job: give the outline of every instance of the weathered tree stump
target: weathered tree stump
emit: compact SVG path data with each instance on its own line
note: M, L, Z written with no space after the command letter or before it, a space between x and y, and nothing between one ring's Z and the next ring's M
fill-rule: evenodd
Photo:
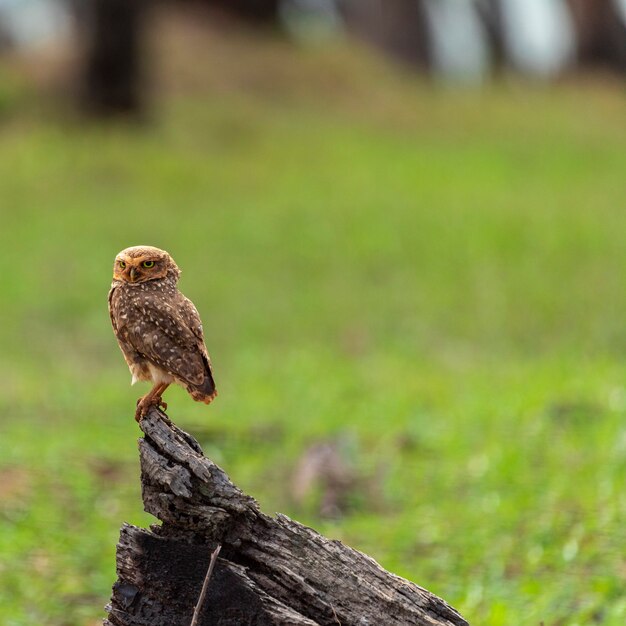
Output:
M153 409L139 424L145 436L139 440L142 491L145 510L160 519L162 524L148 530L129 525L123 525L117 549L117 576L105 626L190 626L212 553L217 544L222 545L197 625L290 625L356 625L387 626L410 624L428 626L467 626L467 622L446 602L422 588L384 570L371 558L282 515L273 518L261 512L255 500L236 487L222 470L203 454L199 445L191 436L178 428L160 411Z

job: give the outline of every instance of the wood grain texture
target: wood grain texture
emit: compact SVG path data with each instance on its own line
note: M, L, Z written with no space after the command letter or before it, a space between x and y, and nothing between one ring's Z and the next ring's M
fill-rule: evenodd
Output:
M468 623L446 602L422 588L384 570L371 558L282 515L273 518L262 513L255 500L236 487L222 470L204 455L195 439L171 423L165 415L154 408L140 424L145 436L139 442L142 490L145 509L163 522L147 530L127 525L123 527L117 549L117 579L105 623L111 626L189 626L208 565L211 551L220 542L222 546L199 623L203 625L291 625L366 626L371 625L464 626Z

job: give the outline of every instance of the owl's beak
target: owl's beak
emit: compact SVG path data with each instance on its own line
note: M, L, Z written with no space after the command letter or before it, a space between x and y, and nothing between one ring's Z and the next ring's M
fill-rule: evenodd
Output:
M129 271L129 275L130 279L131 282L135 282L136 276L136 269L135 267L131 267Z

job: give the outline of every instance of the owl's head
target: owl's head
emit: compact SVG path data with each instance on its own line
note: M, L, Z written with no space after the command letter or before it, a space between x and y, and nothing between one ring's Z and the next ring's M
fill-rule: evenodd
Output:
M134 284L138 284L153 280L165 278L169 275L175 279L179 277L180 271L173 259L166 251L150 246L141 245L127 248L121 251L116 257L113 270L113 280Z

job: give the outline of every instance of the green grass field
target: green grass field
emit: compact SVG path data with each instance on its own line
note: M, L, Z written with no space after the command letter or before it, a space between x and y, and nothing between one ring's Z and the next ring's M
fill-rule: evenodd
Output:
M149 243L169 250L183 270L181 287L201 311L221 395L211 407L193 403L181 389L168 390L169 417L198 437L207 453L270 512L281 511L372 555L385 567L443 596L475 626L626 624L626 131L623 89L609 83L559 87L499 86L476 94L428 88L397 75L371 86L361 74L340 84L343 70L334 68L327 85L291 78L293 61L273 59L277 84L237 88L213 84L211 94L170 92L149 123L139 128L86 126L18 107L19 92L0 95L0 355L0 620L3 625L90 626L99 623L115 577L114 549L121 523L151 524L140 500L134 403L145 388L134 388L110 329L106 301L114 255L129 244ZM321 520L316 513L318 492L298 506L290 494L289 478L305 449L317 441L336 441L359 479L342 517ZM302 53L309 76L326 76L330 55L309 53ZM319 84L340 94L327 98Z

